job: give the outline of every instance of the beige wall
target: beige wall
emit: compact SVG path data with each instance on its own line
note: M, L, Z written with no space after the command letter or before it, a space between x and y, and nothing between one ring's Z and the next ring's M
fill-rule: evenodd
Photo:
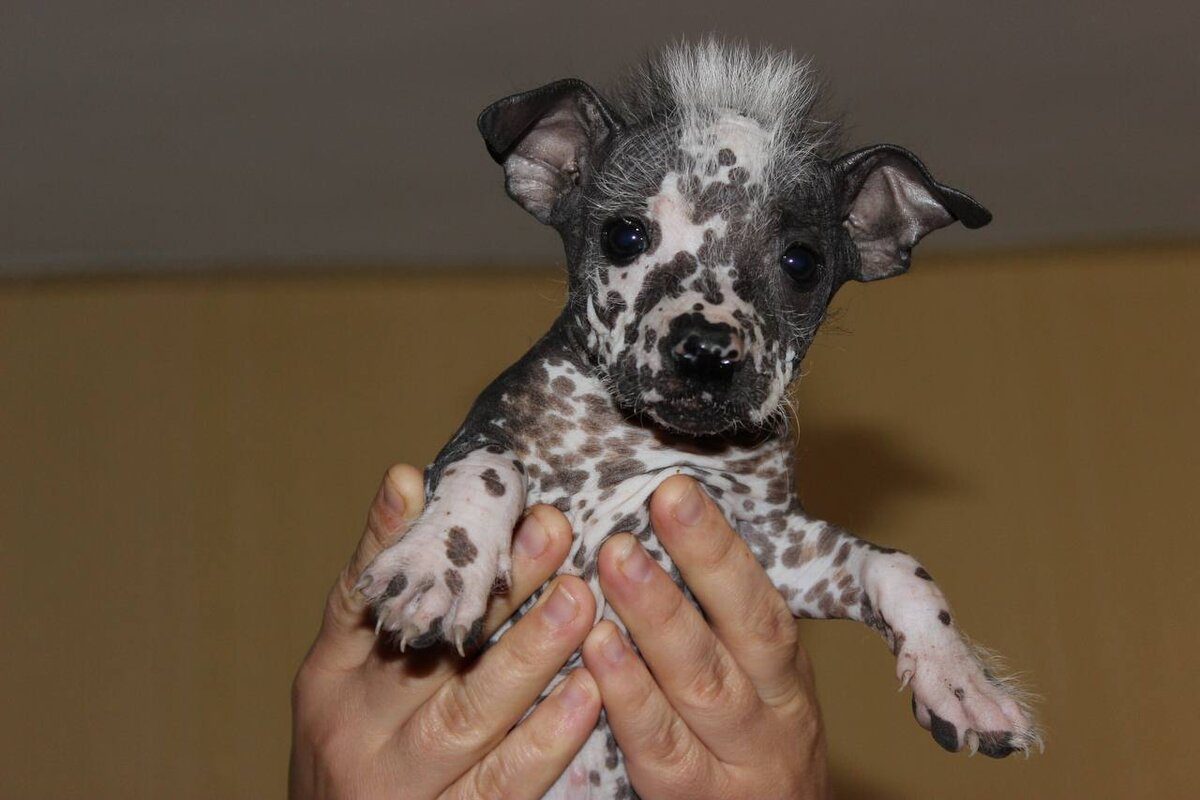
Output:
M0 560L0 625L6 640L0 663L0 797L257 798L280 796L285 781L289 678L314 631L324 590L357 537L366 504L388 463L430 459L487 379L523 351L555 315L562 280L551 272L21 283L0 284ZM1197 683L1197 417L1200 377L1195 351L1200 288L1200 247L1034 253L922 261L910 278L844 291L836 324L813 350L801 392L801 492L813 510L879 541L916 552L945 587L965 628L1012 659L1042 693L1049 736L1045 756L996 762L945 755L913 724L882 644L860 625L813 621L802 626L816 662L841 792L846 798L1193 797L1200 701Z

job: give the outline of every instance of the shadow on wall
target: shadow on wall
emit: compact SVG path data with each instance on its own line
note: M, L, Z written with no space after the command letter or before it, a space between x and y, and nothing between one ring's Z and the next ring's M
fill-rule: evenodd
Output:
M856 531L869 531L890 514L896 503L913 496L924 497L962 492L966 488L961 476L923 457L921 448L902 440L886 428L865 423L823 424L818 422L812 426L801 425L796 451L799 494L810 514Z

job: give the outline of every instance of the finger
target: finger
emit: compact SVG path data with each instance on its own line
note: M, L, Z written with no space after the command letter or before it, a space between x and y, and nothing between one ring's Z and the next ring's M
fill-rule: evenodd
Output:
M366 618L364 598L354 588L364 567L381 551L401 538L409 523L422 512L424 500L424 485L421 471L409 465L395 465L388 470L370 507L366 527L353 555L342 571L328 595L321 629L310 656L324 666L348 668L359 666L370 654L375 644L374 630Z
M560 577L529 612L470 668L442 684L429 700L417 710L396 735L397 758L400 763L425 763L431 766L425 775L449 778L443 784L407 787L414 797L438 792L482 759L529 708L572 653L578 648L594 621L595 601L587 584L575 577Z
M800 640L795 621L783 598L740 536L732 530L722 511L695 481L679 475L664 482L651 499L651 517L654 530L706 614L709 623L768 705L777 706L794 700L804 692L795 664Z
M578 669L569 676L516 728L491 752L448 790L447 797L465 800L503 798L515 800L536 800L541 799L567 768L596 726L601 706L599 691L594 680L585 669ZM587 774L581 774L568 777L584 789L588 783Z
M587 637L582 648L584 663L598 684L608 722L626 760L626 768L644 796L654 795L654 781L670 776L672 793L676 796L700 796L699 787L707 788L705 794L720 795L711 791L715 772L712 757L669 701L645 665L611 621L605 620L596 626ZM687 791L690 784L698 791Z
M543 504L531 507L518 526L512 549L513 569L513 582L508 592L493 597L486 615L483 631L484 641L515 613L533 593L554 575L568 555L573 539L573 533L570 523L562 512L553 506Z
M677 585L631 535L623 534L612 537L600 551L599 574L605 597L621 618L668 701L709 750L725 759L740 755L746 740L730 735L750 728L763 707L752 684L706 623L697 608L685 599Z

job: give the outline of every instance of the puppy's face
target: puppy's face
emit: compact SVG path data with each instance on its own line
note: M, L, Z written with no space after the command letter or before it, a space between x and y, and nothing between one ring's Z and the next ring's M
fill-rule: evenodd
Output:
M733 428L760 425L776 413L837 287L844 281L851 245L833 210L827 166L814 162L799 175L770 174L770 133L754 121L733 111L712 116L710 124L681 131L666 127L626 131L600 166L577 211L582 218L570 268L583 301L580 316L587 331L586 341L619 403L669 428L691 434L710 434Z
M847 279L870 281L902 273L908 268L911 249L926 233L960 219L970 228L986 224L991 216L969 196L936 182L911 152L882 144L834 159L823 157L822 125L808 118L814 89L807 67L784 54L728 49L712 43L670 50L622 95L621 112L580 80L568 79L498 101L481 113L478 124L491 155L504 166L508 194L539 220L556 228L564 238L570 271L567 319L620 405L674 430L701 436L765 423L777 412L837 288Z

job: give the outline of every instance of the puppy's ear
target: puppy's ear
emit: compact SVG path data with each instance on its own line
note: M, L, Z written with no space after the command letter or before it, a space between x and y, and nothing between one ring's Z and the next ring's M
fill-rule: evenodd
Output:
M480 114L477 124L491 156L505 168L507 193L541 222L551 224L557 222L565 198L590 177L590 171L601 158L621 124L617 116L591 87L578 79L564 79L531 91L507 97L491 105Z
M969 228L983 227L991 220L991 213L965 193L935 181L923 164L909 151L895 145L877 145L840 157L833 165L843 204L843 224L857 248L861 264L855 279L862 281L873 281L906 272L909 266L912 248L928 233L958 220Z

